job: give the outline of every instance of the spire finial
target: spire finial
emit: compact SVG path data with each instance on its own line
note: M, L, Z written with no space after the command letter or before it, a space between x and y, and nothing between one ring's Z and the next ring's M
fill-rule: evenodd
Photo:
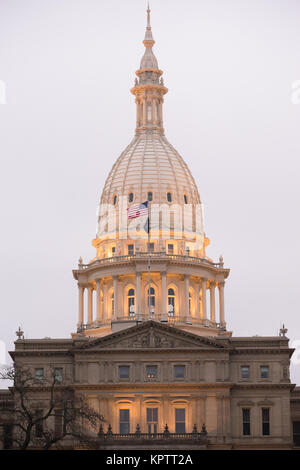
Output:
M148 1L147 16L147 28L150 28L151 30L150 18L150 14L151 10L150 9L149 3Z

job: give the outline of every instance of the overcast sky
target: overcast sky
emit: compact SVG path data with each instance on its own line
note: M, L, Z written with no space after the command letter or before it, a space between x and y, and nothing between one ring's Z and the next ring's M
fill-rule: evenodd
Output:
M146 0L0 0L0 79L6 83L6 104L0 105L1 211L0 277L1 301L0 338L11 351L17 327L21 325L27 338L68 337L77 327L77 286L71 272L81 255L86 262L96 254L90 242L95 237L97 204L110 167L133 137L135 122L135 99L129 92L144 49L142 44L146 23ZM182 155L194 175L205 209L205 230L212 243L206 253L217 260L221 253L231 272L225 288L226 321L234 335L277 335L282 321L286 324L291 341L300 340L299 287L300 251L299 195L300 106L291 102L291 84L300 78L300 1L293 0L151 0L152 35L156 41L154 49L169 92L165 99L164 120L167 138ZM292 366L292 380L300 385L300 364Z

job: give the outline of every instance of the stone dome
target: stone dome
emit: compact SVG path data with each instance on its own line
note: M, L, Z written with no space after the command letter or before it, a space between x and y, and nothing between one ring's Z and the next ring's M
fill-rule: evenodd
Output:
M105 183L101 199L101 203L108 203L113 204L115 196L117 197L133 194L132 203L140 203L146 200L148 192L152 192L153 196L153 202L159 204L170 202L177 204L200 204L200 197L194 179L187 165L179 154L169 142L164 135L152 133L137 134L129 145L120 156L113 166ZM171 200L168 200L167 193L171 194Z

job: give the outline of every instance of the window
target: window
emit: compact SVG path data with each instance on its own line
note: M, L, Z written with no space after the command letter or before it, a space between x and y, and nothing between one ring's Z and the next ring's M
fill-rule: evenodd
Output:
M130 430L130 413L129 409L122 409L119 411L120 425L120 434L129 434Z
M186 247L186 255L189 256L190 256L190 247Z
M150 287L150 304L151 312L154 313L155 309L155 289L152 287ZM149 296L147 299L147 306L149 301ZM149 295L149 288L148 290L148 297Z
M155 365L148 365L150 366L146 366L146 374L147 378L153 379L151 378L157 378L157 366Z
M35 371L35 379L39 381L43 381L44 377L44 369L42 368L36 368Z
M117 196L115 195L114 194L113 201L113 205L116 205L117 200Z
M151 121L152 117L152 107L150 103L147 103L147 121Z
M178 433L184 433L186 432L185 427L185 409L183 408L176 408L175 411L175 432Z
M248 408L243 408L242 411L242 416L243 434L245 436L249 436L250 434L250 409Z
M167 194L167 200L168 202L172 202L172 195L169 191Z
M147 423L148 433L151 434L155 434L157 433L158 425L158 408L147 408Z
M269 366L260 366L260 377L263 379L268 379L269 377Z
M35 436L39 438L43 436L43 421L41 420L35 424ZM43 416L43 410L39 409L35 411L35 419L41 419Z
M147 197L148 201L152 201L153 199L153 193L152 192L148 192L148 196Z
M130 256L134 255L134 246L133 244L129 244L127 248L128 248L128 255Z
M55 437L58 437L62 435L63 429L63 414L62 410L55 410L54 423L54 431Z
M128 312L129 316L134 316L135 314L135 292L132 288L128 290L128 296L127 294L128 302Z
M173 316L175 311L175 292L173 288L169 288L168 291L168 312L169 316Z
M294 446L299 447L300 447L300 421L294 421L293 424L293 438Z
M129 203L132 202L133 202L134 194L133 193L129 193L129 198L128 196Z
M249 379L250 375L250 367L248 366L241 366L241 378L244 379Z
M112 292L111 295L111 313L113 316L114 312L114 292Z
M130 367L126 365L122 365L124 366L119 366L119 378L122 379L129 379L129 377Z
M268 408L262 408L262 434L263 436L267 436L270 435L270 409Z
M174 368L174 377L178 379L179 378L184 378L185 376L185 366L183 365L175 365Z
M115 256L116 248L114 245L112 248L112 257L114 257Z
M174 252L174 245L172 244L168 244L168 252L169 254L173 254Z
M154 243L150 243L148 248L150 253L153 253L154 251Z
M3 435L2 433L3 439L3 449L11 449L13 444L13 425L11 424L4 424L3 427Z
M184 203L187 204L188 204L188 199L186 193L184 196Z
M55 381L61 383L63 378L63 369L61 368L55 368L54 371L54 375Z

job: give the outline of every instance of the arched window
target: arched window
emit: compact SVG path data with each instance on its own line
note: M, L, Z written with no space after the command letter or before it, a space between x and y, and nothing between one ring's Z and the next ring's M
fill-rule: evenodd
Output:
M169 288L168 291L168 312L169 316L174 316L175 308L175 292L173 288Z
M155 312L155 289L152 287L150 287L150 310L152 314ZM148 290L147 305L148 307L149 297L149 289Z
M135 314L135 292L133 288L132 288L128 290L127 299L128 297L128 313L130 317L133 317Z
M184 203L187 204L188 204L188 199L186 194L184 194Z
M130 202L128 203L133 202L134 194L133 193L129 193L129 198L128 196L129 200L128 198L129 201Z
M172 195L169 191L167 194L167 200L168 202L172 202Z
M113 201L113 205L116 205L117 200L117 196L115 195L114 194Z
M112 292L111 297L111 314L113 317L114 311L114 292Z
M150 190L150 193L149 191L147 197L148 201L152 201L153 199L153 194Z

